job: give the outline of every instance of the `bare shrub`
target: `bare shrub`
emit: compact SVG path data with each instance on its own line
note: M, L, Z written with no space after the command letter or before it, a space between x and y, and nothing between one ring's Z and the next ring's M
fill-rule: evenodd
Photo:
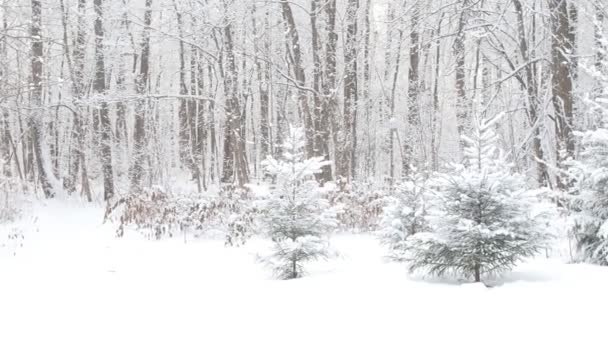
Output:
M251 229L253 218L253 209L247 205L245 190L231 187L223 190L217 195L213 196L201 194L173 195L159 188L146 189L139 193L127 195L108 205L105 212L104 222L117 222L116 237L122 237L127 230L137 231L150 239L160 239L164 237L172 237L178 234L192 234L196 236L201 235L212 230L218 230L226 234L226 245L243 245L251 235Z
M373 184L369 183L348 182L339 180L337 183L338 188L337 191L331 193L331 200L334 205L338 205L340 209L338 216L339 225L339 229L358 232L373 231L377 230L380 223L386 196L384 191L380 190L375 190Z

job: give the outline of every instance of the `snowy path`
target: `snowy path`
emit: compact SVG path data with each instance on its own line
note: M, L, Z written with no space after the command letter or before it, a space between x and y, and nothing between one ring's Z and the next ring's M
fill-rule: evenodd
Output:
M199 241L185 244L180 240L156 242L136 240L115 240L111 231L100 226L101 209L75 204L66 206L51 202L44 210L38 209L40 231L27 237L24 246L15 257L0 256L0 341L66 342L119 341L210 341L577 341L606 339L604 310L608 305L608 269L584 265L564 265L557 261L539 260L521 267L508 276L504 284L491 288L473 284L460 285L409 279L402 266L382 262L382 250L371 236L338 236L333 242L341 257L311 266L309 277L292 281L274 281L255 261L255 251L260 242L254 242L244 248L224 248L221 241Z

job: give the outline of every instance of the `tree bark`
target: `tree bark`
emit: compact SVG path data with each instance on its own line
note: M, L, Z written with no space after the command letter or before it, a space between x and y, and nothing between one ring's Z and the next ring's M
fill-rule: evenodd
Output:
M409 128L404 149L405 157L403 163L403 173L408 175L414 163L416 141L415 134L419 132L421 122L420 115L419 91L420 93L420 79L419 70L421 49L420 48L419 18L420 12L419 1L413 5L411 17L410 46L409 56L408 87L408 115L407 119Z
M1 174L6 177L12 177L11 166L11 147L13 143L11 135L9 112L7 108L3 108L1 111L2 116L1 119L1 125L0 129L2 133L1 145L0 148L3 160ZM6 79L9 72L9 65L2 63L0 66L0 97L5 95L7 83ZM0 36L0 57L3 61L7 59L7 38L4 36ZM2 27L5 32L8 28L8 20L5 14L2 19ZM15 158L17 159L17 155L15 154ZM16 164L19 167L18 161Z
M466 88L466 32L465 32L468 16L468 12L469 0L463 0L461 3L458 26L453 47L453 53L456 59L455 74L455 86L457 99L456 102L457 128L460 144L460 152L464 147L464 143L461 138L464 133L465 135L470 119L468 113L469 109Z
M307 92L304 88L306 87L306 77L303 62L301 41L297 29L290 3L286 0L281 0L282 15L286 26L286 33L288 40L288 46L290 54L291 63L295 80L298 88L298 100L302 118L303 118L306 138L306 152L307 156L314 156L314 134L312 118Z
M357 76L358 72L357 53L357 15L359 7L359 0L349 0L347 4L346 17L345 19L347 23L345 44L344 49L344 61L345 65L344 74L344 89L343 127L340 128L340 136L336 156L336 175L348 180L352 179L355 173L356 126L357 116L358 92L358 87Z
M262 49L260 47L261 42L257 38L255 43L256 65L258 82L260 112L260 153L262 160L270 155L271 155L270 120L270 91L271 73L270 64L259 57L262 53ZM269 29L268 12L266 12L264 19L264 29L265 31L263 39L264 51L270 52ZM254 36L258 37L257 24L254 16L253 22ZM254 12L256 11L254 4Z
M538 70L534 61L534 51L530 51L528 42L523 5L520 0L513 0L513 2L517 16L519 52L524 64L524 78L519 79L522 89L526 92L527 98L526 100L527 106L526 110L528 114L530 126L532 130L532 147L534 159L537 165L536 172L536 180L540 186L547 186L549 181L548 173L544 150L542 144L541 134L542 130L541 101L539 97ZM531 35L534 35L535 26L533 22Z
M100 102L96 110L100 120L101 130L101 156L102 170L104 182L104 200L110 200L114 195L114 178L112 152L112 140L111 138L112 128L109 116L108 104L105 99L106 82L105 54L104 49L103 4L103 0L94 0L95 14L96 14L94 27L95 35L95 54L96 66L95 70L94 91L99 97Z
M32 86L31 95L32 109L30 113L28 124L31 131L31 136L38 174L38 180L40 181L43 192L46 198L53 198L56 194L56 190L50 178L54 176L49 172L46 164L47 162L48 152L44 151L47 146L44 142L43 117L45 111L43 107L42 98L43 86L42 79L44 55L43 51L42 26L42 5L40 0L32 0L31 5L32 17L30 30L31 36L31 82Z
M150 26L152 22L152 10L153 0L146 0L145 4L144 25L140 58L139 72L136 78L136 92L143 98L139 98L135 114L134 136L133 143L133 160L130 169L131 192L137 192L141 191L143 173L144 171L145 154L146 134L146 113L148 110L148 101L143 97L146 93L149 85L150 42Z
M572 32L571 19L571 14L568 10L569 1L565 0L549 0L549 7L551 14L551 28L552 38L551 42L552 58L552 85L553 95L552 99L555 116L555 126L557 142L557 157L558 171L564 167L563 163L568 159L574 157L575 143L573 132L573 120L574 116L573 109L574 100L573 89L574 66L572 62L572 54L575 44L575 38ZM565 190L567 185L561 174L557 174L557 185L559 189Z
M180 95L184 96L179 102L178 118L179 122L179 153L180 161L194 176L195 172L195 166L192 157L192 137L191 132L193 127L192 122L193 122L191 114L194 113L193 108L189 108L194 105L194 101L188 100L185 96L189 94L186 82L186 71L184 33L184 25L182 15L178 8L176 0L173 0L173 6L175 11L179 37L179 69Z
M324 118L328 118L331 126L331 135L333 144L335 161L334 162L337 177L338 172L338 165L339 141L340 123L337 114L336 91L337 93L337 52L338 36L336 32L336 10L337 12L336 0L329 0L325 3L327 39L326 45L325 68L325 81L323 89L324 97L324 106L322 116Z
M323 3L325 11L325 30L326 34L325 51L325 66L323 70L316 70L319 74L321 85L321 106L319 116L317 120L318 129L316 133L318 137L317 147L320 156L325 156L327 161L331 159L330 142L333 138L335 150L335 134L338 130L336 117L337 113L336 93L337 65L337 44L338 36L336 32L336 0L329 0ZM319 177L322 182L328 182L333 180L332 167L328 164L323 167ZM320 56L318 64L319 69L323 68ZM315 0L317 9L321 9L321 4ZM318 49L321 49L321 42L319 38Z
M223 172L222 179L222 183L229 184L236 183L240 186L246 185L249 181L249 176L248 163L246 155L245 133L246 117L242 111L239 96L238 72L234 50L233 36L231 24L227 23L223 29L225 49L224 86L224 90L226 99L226 113Z

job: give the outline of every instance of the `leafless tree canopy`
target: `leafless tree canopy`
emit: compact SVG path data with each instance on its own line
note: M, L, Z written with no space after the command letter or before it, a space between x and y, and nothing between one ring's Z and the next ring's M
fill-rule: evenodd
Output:
M474 119L504 114L497 127L500 143L517 169L525 173L532 184L564 189L569 185L561 173L567 160L578 157L575 131L597 127L599 118L585 100L602 91L586 71L606 65L608 38L608 4L601 0L204 0L1 0L0 5L0 155L3 175L19 180L25 189L53 197L59 192L108 200L118 193L137 191L155 184L168 185L184 179L201 191L224 184L246 185L265 178L261 160L282 153L284 137L290 125L304 127L307 156L332 160L317 177L321 182L361 180L391 184L415 169L437 170L462 158L462 135L468 132Z

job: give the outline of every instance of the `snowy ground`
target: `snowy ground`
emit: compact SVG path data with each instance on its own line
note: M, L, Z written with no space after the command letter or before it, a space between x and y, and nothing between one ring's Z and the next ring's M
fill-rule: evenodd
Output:
M264 242L255 241L243 248L224 248L222 241L146 241L139 239L116 240L108 227L101 226L102 209L81 204L52 202L29 211L38 218L35 223L28 219L23 247L13 257L6 246L0 256L0 341L64 342L121 341L170 342L193 341L415 341L606 341L606 320L604 311L608 304L608 269L585 265L568 265L558 260L539 259L521 266L491 288L478 284L463 284L408 278L403 266L382 261L383 251L372 236L337 235L332 242L341 255L330 261L311 265L309 277L290 281L273 281L255 260L255 252Z

